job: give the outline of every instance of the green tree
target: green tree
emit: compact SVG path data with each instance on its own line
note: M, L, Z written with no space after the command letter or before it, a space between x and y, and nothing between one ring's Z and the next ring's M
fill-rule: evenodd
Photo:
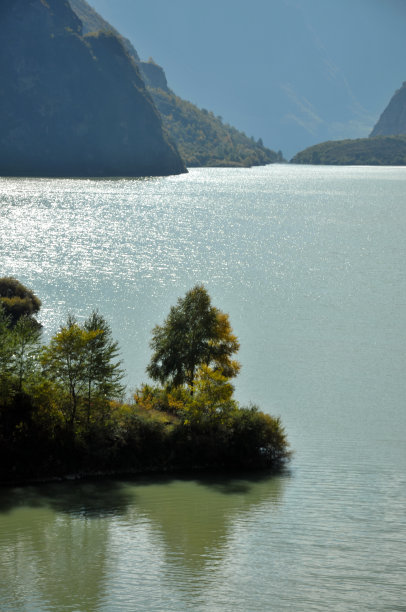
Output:
M12 382L13 366L14 344L14 339L12 331L10 328L10 317L7 316L4 309L0 303L0 401L3 406L6 404L10 397Z
M87 423L89 423L91 414L92 402L96 402L102 405L112 398L119 397L124 392L124 387L121 383L125 372L121 369L122 362L118 360L119 350L118 342L113 340L111 329L104 317L94 310L84 324L84 331L95 334L88 341L86 345L86 361L85 370L87 390L86 391L86 401Z
M153 335L150 345L153 350L153 354L150 363L147 368L147 372L154 380L158 380L162 384L168 384L175 387L185 385L189 386L192 394L197 370L200 366L205 365L219 371L228 378L236 375L240 367L239 363L231 359L232 355L240 348L237 339L233 334L227 315L211 305L210 295L202 285L198 285L186 293L185 298L179 298L177 305L172 307L167 318L162 326L157 325L153 330Z
M35 371L38 361L39 347L41 331L37 324L28 316L24 315L17 320L12 332L13 337L14 353L13 359L14 363L14 369L17 379L17 390L22 391L24 380Z
M39 328L40 325L33 316L40 310L41 305L41 301L35 294L16 279L12 277L2 277L0 280L0 301L5 311L6 315L10 317L10 325L14 326L20 317L25 316L30 317Z
M87 331L81 328L73 316L69 315L65 326L60 329L51 340L49 346L44 347L41 356L41 361L45 374L50 380L58 383L65 394L67 400L63 408L66 422L69 427L73 427L77 418L79 402L86 389L87 381L87 374L88 344L102 332L100 331Z
M113 340L110 327L102 315L95 310L81 327L73 316L69 315L66 323L51 340L49 346L43 348L41 358L45 376L51 381L57 383L65 397L64 410L66 423L71 427L78 421L85 419L87 426L90 422L92 410L97 406L100 410L104 410L110 400L119 396L125 388L120 384L124 374L121 368L121 362L117 360L119 350L118 343Z

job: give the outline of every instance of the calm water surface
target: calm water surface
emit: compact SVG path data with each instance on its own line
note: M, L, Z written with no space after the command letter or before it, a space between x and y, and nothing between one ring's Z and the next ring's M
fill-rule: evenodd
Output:
M272 166L250 170L194 169L187 176L138 180L62 180L0 179L0 274L13 275L34 289L43 301L42 320L48 339L70 311L82 319L96 306L108 319L122 348L129 390L145 380L151 328L162 321L177 298L198 282L206 285L215 305L227 312L241 343L242 371L236 385L236 396L282 418L295 454L288 472L276 477L253 478L249 476L121 482L75 483L0 490L0 609L29 611L190 610L253 611L258 610L406 610L406 419L405 400L406 280L406 168L346 168Z

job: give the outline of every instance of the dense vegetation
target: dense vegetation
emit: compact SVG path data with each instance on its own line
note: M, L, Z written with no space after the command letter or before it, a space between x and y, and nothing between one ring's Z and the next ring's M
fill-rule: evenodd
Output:
M406 136L380 136L382 137L367 138L351 140L335 141L329 141L308 148L294 156L290 163L303 164L344 165L406 165Z
M178 97L171 91L149 87L149 90L161 116L169 137L175 142L182 158L188 167L201 166L248 166L262 165L284 161L282 152L277 153L263 146L261 139L257 141L228 124L224 124L221 117L216 117L212 112L199 108L193 104Z
M38 313L41 307L41 300L35 294L16 279L9 277L4 277L0 279L0 304L6 316L9 317L10 323L13 327L22 317L27 317L37 328L40 324L34 319L34 315Z
M287 441L279 419L260 412L256 407L240 407L234 398L230 379L239 372L239 363L232 358L239 346L226 315L213 306L204 287L196 286L173 307L163 325L154 327L151 343L153 352L148 369L150 376L160 384L153 386L144 384L136 392L131 402L123 402L123 372L119 358L119 348L104 317L95 310L81 325L71 314L46 346L41 341L41 328L29 312L17 313L17 309L8 314L0 303L0 482L41 478L63 477L69 474L128 473L182 469L224 469L277 467L289 457ZM12 299L13 288L33 296L35 304L41 304L34 294L14 279L0 279L0 286L8 287L8 299Z

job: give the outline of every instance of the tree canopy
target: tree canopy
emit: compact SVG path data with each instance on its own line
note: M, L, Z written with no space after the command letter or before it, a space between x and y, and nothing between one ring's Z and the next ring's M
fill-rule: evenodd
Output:
M123 372L118 356L118 346L104 317L96 310L81 323L71 314L46 345L41 344L42 329L27 315L20 316L13 326L0 301L0 481L26 480L76 474L124 473L201 468L250 468L277 467L289 458L288 444L280 421L252 407L242 408L233 397L233 386L229 380L239 372L239 363L231 358L239 347L227 315L213 306L205 288L198 284L173 306L164 324L154 329L152 343L154 353L148 369L152 376L161 382L162 386L143 385L134 395L134 403L123 402Z
M198 285L186 293L185 298L179 298L176 306L171 307L169 315L162 326L158 325L153 329L153 335L150 345L153 350L153 354L150 363L147 368L147 373L162 384L168 384L175 387L188 385L192 392L198 368L203 365L209 366L219 371L228 378L235 376L240 368L240 364L232 359L232 355L238 351L239 343L231 328L228 315L211 305L210 297L204 286Z
M79 410L84 413L86 423L90 422L91 410L96 407L101 411L107 401L122 394L123 390L121 383L123 372L120 367L121 363L116 361L118 354L118 344L112 340L110 328L104 317L96 311L94 311L81 327L72 315L68 316L67 321L53 337L49 345L44 347L41 356L41 362L47 377L57 383L66 399L63 403L66 422L72 427L79 416Z
M205 166L224 167L247 167L281 162L285 161L282 152L276 152L265 147L261 139L257 141L229 124L223 123L222 118L205 109L200 109L193 104L177 96L170 90L165 90L149 86L149 90L162 119L164 125L170 137L175 143L187 167Z
M25 316L30 317L35 324L39 325L34 316L39 312L41 305L41 300L35 295L33 291L25 286L19 281L12 277L2 277L0 280L0 305L2 305L6 315L9 319L9 325L14 326L21 317Z

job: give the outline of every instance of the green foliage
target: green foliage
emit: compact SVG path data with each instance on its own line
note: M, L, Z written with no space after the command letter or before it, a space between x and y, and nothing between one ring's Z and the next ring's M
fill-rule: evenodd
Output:
M66 325L61 327L59 332L52 338L49 346L42 348L41 361L46 377L58 384L63 392L66 398L62 403L62 409L67 423L72 428L76 420L79 402L86 389L87 375L86 371L87 359L87 345L97 336L99 332L88 332L80 328L73 316L68 316Z
M15 325L20 318L26 316L30 317L38 325L33 316L39 312L41 305L41 301L35 294L16 279L12 277L2 277L0 280L0 303L3 307L7 316L10 318L10 325Z
M232 449L231 454L235 461L244 464L249 464L253 462L259 463L265 466L273 465L277 465L287 459L290 455L285 432L279 419L259 411L257 407L253 406L251 407L243 407L233 413L232 417L231 428L232 434L230 442Z
M231 331L228 316L211 305L210 297L204 287L198 285L191 290L187 292L184 298L179 298L177 306L172 307L167 318L162 326L157 325L154 329L151 347L154 352L146 371L154 380L174 386L188 385L193 392L196 371L199 366L213 364L214 368L226 373L228 377L235 376L239 370L239 364L230 358L239 349L239 343Z
M257 407L241 408L233 397L234 388L229 379L238 373L239 364L231 359L238 348L238 342L231 329L228 316L211 305L210 297L204 287L196 286L172 308L164 325L155 327L153 342L156 351L151 362L159 380L169 384L162 386L143 385L134 395L134 404L130 405L114 400L123 393L121 364L118 360L118 346L104 317L94 310L81 326L71 314L46 346L40 347L40 330L29 316L23 316L12 326L4 308L0 305L0 480L42 478L74 473L159 471L180 469L261 468L279 467L289 456L288 445L280 420L258 411Z
M229 317L211 305L210 297L204 287L196 286L172 308L163 326L155 326L151 346L154 352L147 372L166 387L143 386L134 396L136 408L145 412L161 412L176 415L180 422L173 422L169 433L171 464L176 467L208 468L265 467L278 466L289 457L288 446L280 420L259 411L256 407L240 408L233 396L234 389L229 379L239 372L239 362L232 361L231 357L239 347L237 339L232 333Z
M166 91L150 87L149 90L162 118L164 126L169 136L176 145L183 160L188 167L204 166L245 167L275 163L284 161L282 153L277 153L264 147L260 138L258 142L252 140L242 132L231 126L223 123L222 118L215 115L205 109L201 109L189 102L182 99L169 90Z
M13 330L14 342L14 367L18 382L17 388L20 393L23 389L23 382L35 373L38 368L38 361L39 347L41 335L41 331L31 318L26 315L19 318Z
M244 467L276 467L289 457L288 445L285 434L279 419L259 411L257 407L240 407L237 401L232 397L234 390L228 379L219 372L203 366L199 372L194 395L185 398L182 414L183 433L177 433L183 441L182 446L192 464L202 467L225 467L229 468Z
M104 317L94 310L87 320L86 320L83 327L86 332L93 335L89 337L86 346L86 366L85 370L87 390L86 405L87 403L87 421L90 421L92 406L92 402L97 405L99 414L104 404L104 408L110 399L118 397L122 395L124 388L121 382L124 376L124 372L121 367L121 361L118 360L119 350L118 343L113 340L111 329Z
M240 407L232 397L233 389L228 380L218 372L214 372L205 366L199 374L193 396L183 389L172 390L145 385L135 396L135 408L129 414L131 427L141 428L141 423L148 423L152 430L158 429L162 437L161 444L166 453L162 465L169 469L199 469L278 468L290 457L286 436L279 419L259 411L256 407ZM177 419L167 412L162 412L165 406L177 413ZM144 412L136 412L141 408Z
M5 405L12 392L12 381L13 365L14 343L14 339L10 325L10 317L7 316L4 309L0 303L0 398L1 404Z
M61 391L61 405L67 425L72 429L77 420L83 420L83 410L86 415L85 420L89 425L92 408L98 407L98 417L103 416L103 412L109 401L122 393L123 389L121 382L123 375L119 362L114 361L118 354L118 344L111 339L111 330L104 318L95 310L82 327L77 322L73 316L69 315L66 323L52 339L49 345L43 348L41 356L41 361L46 377L57 384Z
M294 156L290 163L303 164L342 165L406 165L406 136L382 136L378 137L338 141L329 141L308 148Z
M18 319L14 326L11 323L11 317L6 315L5 309L0 303L0 395L2 399L0 403L6 405L16 392L23 392L23 383L35 374L38 364L39 345L41 333L37 323L28 316L24 315Z

